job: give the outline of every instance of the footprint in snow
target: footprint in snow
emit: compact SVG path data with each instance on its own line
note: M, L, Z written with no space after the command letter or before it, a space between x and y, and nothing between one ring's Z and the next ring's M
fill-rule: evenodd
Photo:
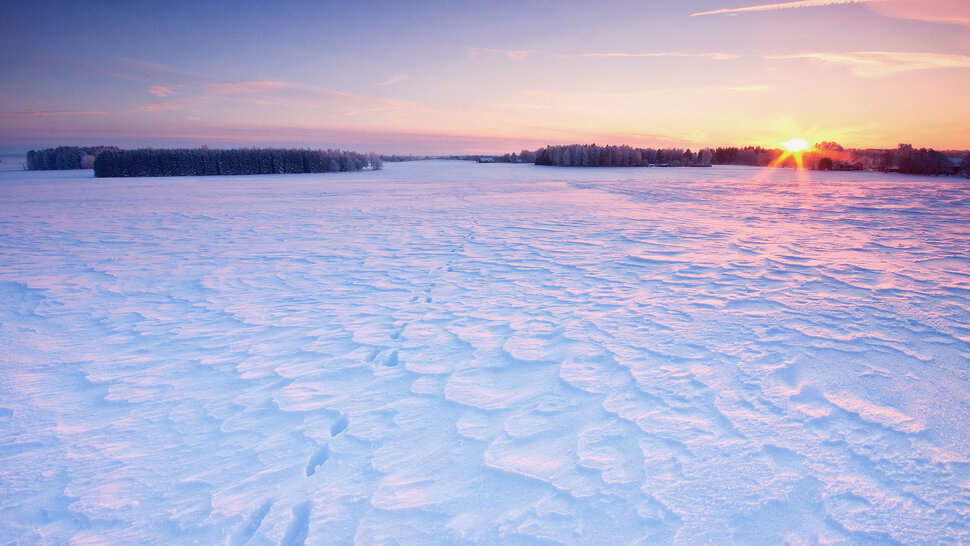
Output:
M269 499L263 503L260 507L253 511L249 516L235 531L230 538L229 542L230 546L242 546L249 542L257 532L266 516L275 502L275 499Z
M292 517L280 545L283 546L294 546L303 545L308 537L309 525L309 518L312 506L311 501L305 501L296 505L292 509Z
M317 450L316 450L309 460L306 469L306 476L308 477L313 475L318 467L324 463L329 457L329 446L325 444Z
M342 432L347 428L349 424L349 420L346 415L342 415L341 417L332 424L330 432L332 437L336 436Z

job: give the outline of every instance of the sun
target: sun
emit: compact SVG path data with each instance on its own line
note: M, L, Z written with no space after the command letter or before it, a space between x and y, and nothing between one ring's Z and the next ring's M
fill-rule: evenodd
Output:
M807 141L801 138L793 138L781 144L786 151L793 154L797 154L806 150L809 149L809 145Z
M769 165L773 167L779 167L784 165L791 158L794 162L796 168L800 171L804 169L804 161L803 154L812 148L805 139L799 138L793 138L782 143L784 151Z

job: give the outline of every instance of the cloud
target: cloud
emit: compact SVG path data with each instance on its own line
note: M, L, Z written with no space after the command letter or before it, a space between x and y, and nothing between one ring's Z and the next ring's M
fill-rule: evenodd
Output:
M722 9L692 13L691 16L698 16L722 14L734 14L743 12L762 11L769 11L783 9L821 7L834 5L855 4L885 2L890 0L799 0L795 1L777 3L756 5L744 7Z
M159 112L179 110L200 104L200 100L199 97L188 97L183 98L154 103L133 109L131 112Z
M537 110L548 109L553 108L553 105L545 104L532 104L510 103L504 104L496 104L496 107L503 108L514 109Z
M503 56L510 60L516 61L523 59L536 51L529 50L513 50L490 48L464 47L469 59L474 59L484 54L501 57Z
M891 18L967 26L970 26L970 3L965 0L799 0L734 8L721 9L692 13L691 16L697 16L723 14L734 15L744 12L767 11L851 4L862 4L880 15Z
M393 85L399 83L408 79L408 74L393 74L383 81L379 83L372 85L372 87L380 87Z
M598 58L621 57L647 58L656 57L688 57L705 58L717 60L726 60L739 58L743 55L738 54L717 52L705 53L662 52L656 53L593 53L585 54L563 55L567 57L575 57Z
M234 101L239 104L261 105L265 106L266 105L271 105L275 104L272 100L258 99L252 99L242 98Z
M218 94L234 95L241 94L252 94L282 90L291 88L295 85L289 82L274 80L267 80L265 81L224 82L208 84L205 88Z
M623 142L632 138L639 141L652 142L656 146L686 146L691 145L708 140L696 132L677 132L661 133L637 131L631 131L616 135L607 138L614 141Z
M153 85L147 89L147 93L160 97L164 97L177 94L175 90L172 87L163 85Z
M104 115L108 112L100 111L77 111L73 110L69 111L49 111L27 110L21 111L6 111L0 112L0 116L6 117L25 116L34 116L38 117L55 116L97 115Z
M886 17L937 23L970 26L970 3L965 0L895 0L869 5L870 9Z
M244 105L271 105L298 108L310 111L329 110L347 115L354 115L368 111L391 111L399 113L425 111L429 108L423 104L407 101L382 98L310 86L292 82L277 80L260 80L256 81L220 82L209 83L201 87L196 94L162 102L154 103L136 108L131 112L159 112L206 107L227 102Z
M594 92L574 93L539 90L527 90L523 92L526 96L545 100L574 101L593 100L597 101L628 98L645 99L645 98L670 96L675 97L712 95L720 94L726 91L755 93L774 90L773 86L760 84L751 84L749 85L726 86L714 85L670 87L631 91L607 92Z
M761 92L766 92L770 91L774 89L774 87L770 85L760 84L754 84L752 85L726 86L722 89L729 91L754 93Z
M606 99L628 97L648 96L647 92L630 92L608 93L566 93L538 90L528 90L523 93L534 98L547 99Z
M207 82L213 81L213 76L186 71L164 64L125 57L116 57L107 62L85 59L54 59L64 63L82 66L94 72L125 80L136 81L152 84L153 87L157 85L171 90L180 86L194 86Z
M929 14L910 14L906 16L898 15L890 15L886 14L888 17L921 21L937 23L957 25L970 27L970 17L963 17Z
M811 53L767 56L766 59L806 59L811 61L847 67L854 75L867 78L879 78L906 71L946 68L970 68L970 56L953 54L869 51L865 52L831 53Z

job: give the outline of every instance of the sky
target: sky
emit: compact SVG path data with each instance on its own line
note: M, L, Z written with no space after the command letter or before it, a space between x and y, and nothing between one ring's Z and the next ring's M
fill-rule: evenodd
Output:
M797 136L811 142L836 141L848 147L894 147L901 142L940 149L970 149L970 0L811 0L768 2L762 0L600 1L336 1L170 0L165 2L5 0L0 22L0 149L9 152L58 145L189 147L291 146L409 154L504 153L554 144L587 143L664 147L775 145Z

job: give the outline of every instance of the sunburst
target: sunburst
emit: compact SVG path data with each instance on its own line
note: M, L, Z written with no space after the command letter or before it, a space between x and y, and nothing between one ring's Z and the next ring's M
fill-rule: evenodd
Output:
M783 165L788 158L793 158L798 169L804 169L804 165L803 154L811 148L808 142L802 138L793 138L782 143L784 151L770 166L777 167Z

